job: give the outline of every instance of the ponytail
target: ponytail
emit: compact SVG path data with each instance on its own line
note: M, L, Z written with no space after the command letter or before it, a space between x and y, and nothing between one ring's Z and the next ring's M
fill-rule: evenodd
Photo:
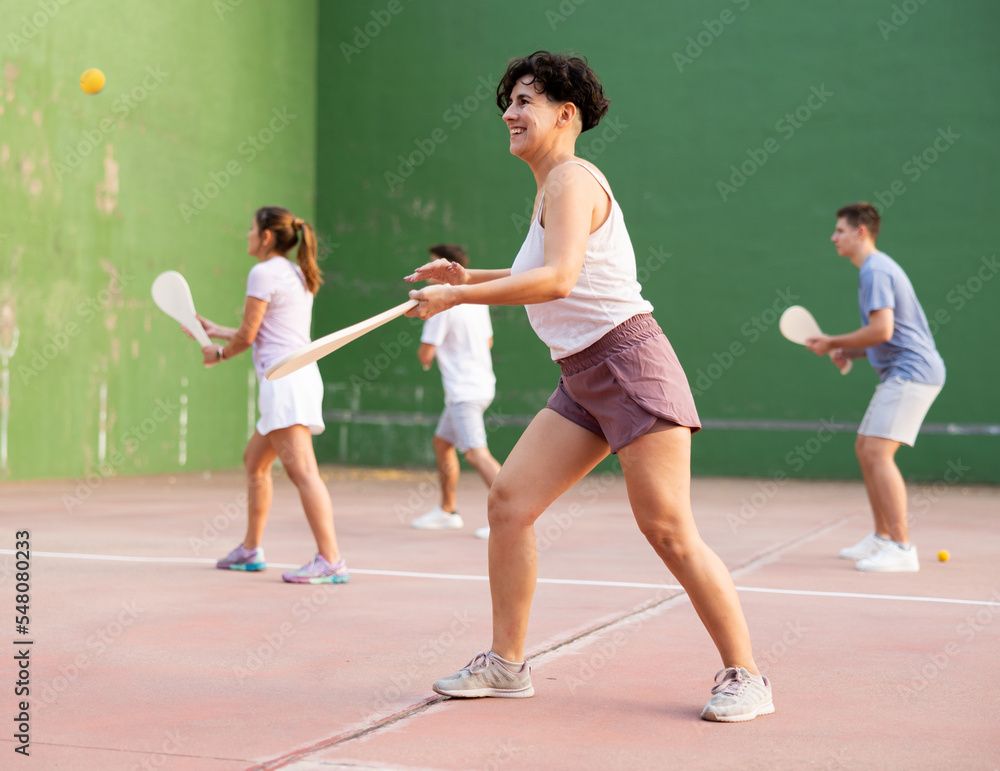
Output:
M323 283L322 274L317 263L317 246L315 234L312 227L305 221L297 219L296 224L301 232L301 239L297 253L297 262L305 278L307 289L314 295L318 292L319 286Z
M275 238L275 251L286 256L298 243L297 262L303 274L308 291L315 295L322 283L321 272L317 263L317 244L314 230L309 224L286 209L279 207L263 207L254 214L260 232L271 231Z

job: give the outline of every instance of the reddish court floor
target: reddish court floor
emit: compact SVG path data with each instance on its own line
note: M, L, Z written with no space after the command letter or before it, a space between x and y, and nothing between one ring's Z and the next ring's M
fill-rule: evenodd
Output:
M533 699L452 701L435 697L429 684L461 667L490 640L486 545L471 533L485 522L485 490L473 475L463 475L459 496L464 531L416 532L406 522L437 501L431 473L326 468L341 544L354 578L348 585L314 587L283 584L280 569L308 561L312 543L291 484L279 479L266 547L271 569L258 575L218 571L213 563L242 539L242 479L238 472L0 485L0 588L8 649L2 669L0 768L70 769L289 769L300 771L379 769L995 769L1000 767L1000 699L995 665L1000 643L1000 488L912 485L913 538L921 550L922 570L916 574L862 574L835 554L868 532L869 516L862 484L695 479L694 505L702 535L733 571L753 634L759 663L773 681L776 713L745 724L713 724L698 719L720 662L690 605L633 525L621 478L591 476L558 501L536 525L543 553L529 639L536 695ZM29 635L15 633L15 533L31 530ZM30 638L29 758L15 757L17 654ZM953 555L946 564L934 558L941 548Z

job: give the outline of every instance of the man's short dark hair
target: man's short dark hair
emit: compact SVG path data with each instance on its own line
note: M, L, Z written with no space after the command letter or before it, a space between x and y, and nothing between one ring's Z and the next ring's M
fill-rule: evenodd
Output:
M436 257L445 259L451 262L456 262L464 268L468 268L469 262L469 258L467 254L460 246L452 244L443 244L434 246L428 249L430 254Z
M851 227L856 228L863 225L871 235L873 241L877 240L880 228L881 219L876 207L866 201L862 201L841 207L837 212L837 218L844 218Z

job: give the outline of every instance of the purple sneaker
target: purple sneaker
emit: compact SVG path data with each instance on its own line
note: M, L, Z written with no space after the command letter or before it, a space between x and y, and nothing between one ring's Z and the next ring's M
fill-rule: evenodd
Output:
M246 550L241 543L238 547L217 562L217 569L223 569L245 571L261 571L267 568L263 547L258 547L252 550Z
M331 583L346 583L350 580L345 561L341 559L331 565L321 554L316 554L312 561L301 568L283 573L283 580L292 583L326 584Z

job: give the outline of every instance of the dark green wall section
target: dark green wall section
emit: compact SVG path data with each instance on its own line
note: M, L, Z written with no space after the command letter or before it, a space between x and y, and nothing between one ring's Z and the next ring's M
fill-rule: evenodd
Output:
M580 152L604 169L625 212L646 293L687 370L704 420L738 428L706 430L694 440L695 473L856 477L850 428L822 429L822 419L837 426L859 422L877 381L864 361L849 377L779 337L776 316L790 302L809 307L827 331L842 332L857 328L856 268L837 256L829 242L838 206L859 199L873 200L885 213L880 246L905 267L933 324L950 379L926 421L933 427L954 424L963 432L997 424L999 247L992 223L1000 170L997 146L1000 8L994 3L851 2L834 4L726 2L403 2L321 2L318 89L318 222L332 246L315 326L318 335L374 314L406 298L402 276L422 260L429 244L451 240L466 245L476 266L509 266L525 233L534 184L527 166L509 154L493 91L508 59L541 48L584 53L602 79L613 106L603 125L581 137ZM380 464L429 464L432 419L442 403L438 373L421 371L415 357L419 326L396 322L322 362L331 427L319 443L325 460ZM518 419L540 409L558 374L519 308L494 308L498 386L491 443L502 458L519 435ZM906 475L935 480L959 462L963 480L1000 480L996 435L929 434L899 456ZM743 430L751 421L765 421L772 430Z
M151 303L150 285L157 273L174 268L187 276L200 311L223 324L238 321L249 266L244 236L256 207L277 202L312 218L315 186L316 3L178 0L168 3L95 0L84 2L0 0L0 189L0 346L5 384L3 477L79 477L82 497L107 475L238 466L247 435L250 358L206 372L196 345ZM103 93L88 97L77 86L81 72L97 66L108 76Z

